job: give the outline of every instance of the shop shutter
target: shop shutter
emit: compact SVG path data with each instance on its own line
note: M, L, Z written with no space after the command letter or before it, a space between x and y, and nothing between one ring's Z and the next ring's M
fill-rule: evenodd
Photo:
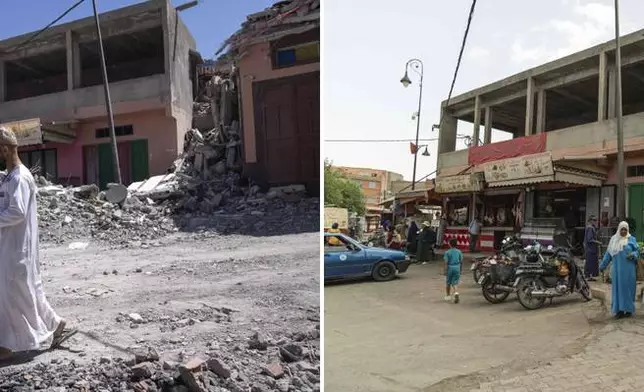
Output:
M131 171L132 175L131 180L135 182L146 180L149 176L149 164L148 143L146 139L138 140L132 141L130 146L131 156Z
M106 189L107 184L115 181L114 164L112 148L110 143L106 143L98 145L99 178L99 189Z

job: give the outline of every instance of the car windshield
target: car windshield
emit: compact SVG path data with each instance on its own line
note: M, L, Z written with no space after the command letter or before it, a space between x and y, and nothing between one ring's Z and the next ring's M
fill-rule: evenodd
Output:
M344 236L342 237L344 241L355 246L359 249L363 246L352 238L347 236Z

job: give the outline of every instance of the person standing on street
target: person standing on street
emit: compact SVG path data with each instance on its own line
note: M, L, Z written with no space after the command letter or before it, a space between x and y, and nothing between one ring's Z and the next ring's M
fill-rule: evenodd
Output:
M481 224L478 217L475 215L469 226L470 241L469 248L469 253L475 253L477 249L477 244L480 234L481 228Z
M439 218L439 221L437 233L437 240L436 247L437 249L441 249L443 247L444 243L444 235L448 224L447 219L445 214L441 214Z
M463 254L456 248L457 244L457 240L454 238L450 238L449 243L450 249L445 252L444 257L445 264L444 269L444 274L446 277L446 293L445 300L450 302L453 298L454 303L459 303L459 298L458 287L460 280L460 276L462 269Z
M17 139L13 132L5 128L0 128L0 159L6 164L7 174L0 184L0 360L6 360L16 352L26 351L39 349L41 344L53 336L52 348L55 348L74 333L65 331L66 322L56 314L45 297L40 273L39 254L38 220L36 201L36 185L32 174L19 160Z
M418 246L418 235L419 229L414 220L412 219L409 224L406 241L407 243L407 250L409 254L416 255Z
M634 299L636 294L636 268L638 260L640 256L640 249L635 237L629 234L629 227L628 223L623 221L619 223L616 234L611 237L605 254L599 268L602 273L611 263L612 289L612 312L616 318L630 317L635 311Z
M588 221L585 230L583 247L584 245L585 256L584 273L586 278L590 281L594 281L599 274L598 246L599 242L597 239L597 230L596 232L597 219L593 214Z
M423 264L426 264L430 259L433 260L435 259L434 247L436 243L436 234L428 221L424 221L422 225L421 231L419 232L417 260Z

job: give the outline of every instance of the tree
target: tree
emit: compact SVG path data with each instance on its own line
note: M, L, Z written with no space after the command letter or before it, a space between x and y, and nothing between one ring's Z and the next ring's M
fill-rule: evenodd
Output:
M325 204L328 204L343 208L347 208L349 211L358 215L364 215L365 211L365 204L363 195L359 184L345 176L344 174L332 167L332 163L325 158L324 169L324 196Z

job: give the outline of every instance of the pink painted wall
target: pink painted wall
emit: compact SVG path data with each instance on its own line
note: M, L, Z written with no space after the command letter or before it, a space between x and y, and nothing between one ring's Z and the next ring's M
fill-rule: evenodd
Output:
M149 163L150 176L163 174L178 156L177 124L174 118L166 116L164 110L158 110L115 116L114 120L116 126L123 125L132 125L134 133L132 136L124 136L116 138L118 142L142 139L148 139ZM95 129L108 127L107 119L95 119L81 122L76 126L77 138L72 144L50 143L36 148L57 148L58 173L59 179L74 178L79 178L82 182L84 173L83 146L103 144L110 141L110 139L95 139Z
M639 154L625 158L625 167L639 165L644 165L644 151L641 151ZM617 185L618 181L617 174L617 164L618 163L614 162L612 167L607 176L606 185ZM638 183L644 183L644 177L625 177L625 184Z
M271 58L270 43L266 42L253 45L245 49L244 55L239 61L240 76L243 119L244 149L246 163L257 163L254 116L253 93L252 83L255 82L319 71L320 67L319 63L314 63L305 65L273 70Z

